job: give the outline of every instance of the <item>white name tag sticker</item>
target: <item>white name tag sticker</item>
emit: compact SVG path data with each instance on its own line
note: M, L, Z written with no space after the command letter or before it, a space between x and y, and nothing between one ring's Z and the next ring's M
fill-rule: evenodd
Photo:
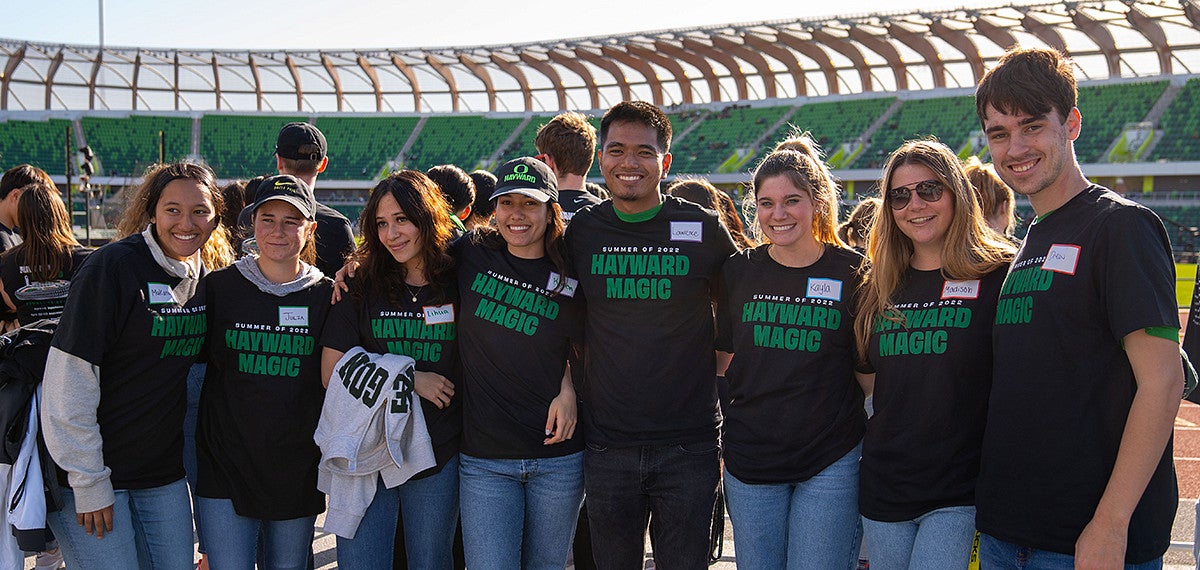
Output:
M806 294L806 298L816 298L836 301L840 301L842 297L842 281L838 280L823 278L809 278L807 283Z
M558 292L568 297L573 297L578 286L578 280L571 278L567 278L565 283ZM562 279L561 275L555 272L551 272L548 281L546 289L551 292L555 292L558 288Z
M430 325L452 323L455 321L454 308L452 304L447 304L440 306L424 306L425 324Z
M670 226L670 241L702 242L702 222L671 221Z
M978 299L980 290L980 280L968 280L960 281L946 280L944 283L941 299Z
M302 306L282 306L278 308L279 314L279 326L304 327L309 327L309 308Z
M1076 271L1081 251L1080 246L1071 244L1053 244L1048 251L1045 261L1042 265L1042 269L1070 275L1074 275Z
M158 304L177 303L173 293L172 289L169 285L161 283L147 282L149 301L150 304Z

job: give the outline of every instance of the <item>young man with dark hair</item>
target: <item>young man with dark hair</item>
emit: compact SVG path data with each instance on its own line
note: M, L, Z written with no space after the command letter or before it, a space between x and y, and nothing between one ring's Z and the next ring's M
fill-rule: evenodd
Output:
M608 111L602 121L598 161L613 198L577 212L568 228L567 239L588 311L581 413L586 435L585 484L591 535L600 568L628 569L642 566L644 551L643 536L649 519L656 561L663 568L704 568L707 563L711 518L719 477L718 414L715 376L714 327L711 303L717 294L717 276L723 263L737 249L714 213L659 192L670 165L671 124L659 108L645 102L622 102Z
M22 164L6 170L0 178L0 252L5 251L21 243L21 238L16 231L17 207L22 190L26 186L35 183L42 183L54 189L55 185L47 173L41 169L28 164Z
M317 177L326 169L328 162L326 138L316 126L306 122L293 122L283 126L278 134L275 148L276 164L279 173L294 176L303 181L315 190ZM326 275L331 277L343 266L345 256L354 250L354 235L350 221L338 211L318 202L316 213L316 237L317 259L314 265ZM251 224L251 213L249 207L243 209L238 218L238 228L248 228ZM247 186L247 200L252 203L254 197Z
M462 169L456 165L446 164L436 166L429 169L426 174L441 190L444 197L451 208L451 220L462 233L467 229L464 223L471 215L476 194L476 190L473 179Z
M599 204L601 200L584 189L587 174L592 164L596 146L596 132L583 114L576 112L567 112L556 116L538 130L535 139L535 146L539 154L538 158L547 164L555 174L559 183L559 201L564 222L569 222L575 212L591 204Z
M497 184L497 178L495 174L485 170L475 170L468 174L475 186L475 196L470 216L463 222L468 231L474 227L487 225L494 212L494 208L490 198Z
M1072 144L1082 130L1071 64L1054 50L1014 48L981 80L976 93L977 109L998 174L1017 193L1028 197L1037 216L1002 288L994 329L994 375L976 495L978 528L982 533L980 556L983 568L1122 568L1125 564L1158 567L1168 546L1177 502L1171 436L1183 384L1171 248L1162 223L1153 212L1087 180L1078 164Z

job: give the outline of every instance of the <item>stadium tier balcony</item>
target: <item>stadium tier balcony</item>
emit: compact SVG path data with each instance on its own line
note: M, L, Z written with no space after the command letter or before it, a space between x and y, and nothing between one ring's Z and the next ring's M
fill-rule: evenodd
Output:
M684 174L702 174L715 172L740 149L749 147L770 130L784 115L793 111L795 107L785 106L763 107L732 106L707 114L692 131L679 138L672 150L673 156L672 172ZM681 125L677 132L681 133L688 127ZM743 164L749 157L742 157Z
M265 174L274 174L276 170L274 145L278 131L286 123L306 121L306 117L298 116L224 115L206 113L201 120L201 154L219 178L241 178L246 179Z
M784 139L795 129L809 132L829 158L834 156L843 144L854 142L868 129L870 125L888 109L896 99L892 97L862 99L809 103L802 106L790 117L788 121L767 138L759 152L759 156L763 156L773 150L777 143Z
M322 177L334 180L370 180L385 172L400 152L419 121L419 117L340 117L322 116L314 123L325 135L328 142L330 162Z
M80 119L87 144L91 147L99 161L100 173L107 176L138 176L143 173L146 167L159 161L159 132L163 133L164 158L169 161L182 159L190 155L191 141L191 120L185 117L133 115L123 118L97 117L85 116Z
M28 163L54 174L63 174L65 166L66 133L71 123L67 120L57 119L51 119L42 121L11 120L0 122L0 168L7 169L22 163ZM71 139L72 151L76 145L73 134Z
M908 100L877 130L871 140L869 151L852 164L857 168L871 168L880 167L888 154L908 140L934 136L951 148L956 151L965 143L972 130L977 130L979 125L973 96L958 96L937 98Z
M1151 160L1200 160L1200 111L1200 79L1189 79L1160 119L1160 126L1163 131L1163 138L1154 150Z
M1142 121L1168 85L1167 81L1089 86L1080 87L1078 95L1078 105L1086 127L1087 137L1081 137L1075 143L1076 155L1081 163L1105 162L1105 152L1114 139L1118 137L1127 123Z
M428 118L410 150L405 153L404 167L423 171L440 164L454 164L468 171L481 167L505 142L521 122L520 118L492 118L481 116L455 115L435 115Z

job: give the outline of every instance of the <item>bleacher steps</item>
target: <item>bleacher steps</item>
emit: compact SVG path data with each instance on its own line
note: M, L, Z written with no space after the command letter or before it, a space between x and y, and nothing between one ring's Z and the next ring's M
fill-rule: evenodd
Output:
M861 153L877 131L902 107L905 101L898 98L877 118L859 138L863 143L859 149L859 153L854 156L840 167L844 168L849 167L852 163ZM892 151L889 148L888 152Z
M760 149L767 141L766 139L772 135L798 113L800 107L793 107L790 111L786 112L759 137L748 147L751 149ZM777 143L778 141L772 141Z
M190 143L190 148L189 157L198 160L202 159L201 151L202 115L196 115L192 120Z
M1157 125L1162 116L1167 110L1178 94L1183 88L1183 84L1177 84L1172 80L1168 85L1158 100L1151 108L1143 120L1149 122L1155 123Z
M677 134L673 134L672 139L672 145L675 146L681 141L685 139L689 133L690 133L694 130L712 114L712 111L707 111L683 131Z
M482 169L492 170L494 166L497 166L499 161L510 145L516 142L526 127L535 117L531 115L524 118L496 150L483 162Z
M421 132L429 117L430 116L426 115L421 117L413 129L401 150L394 160L397 170L403 167L406 155L411 149Z

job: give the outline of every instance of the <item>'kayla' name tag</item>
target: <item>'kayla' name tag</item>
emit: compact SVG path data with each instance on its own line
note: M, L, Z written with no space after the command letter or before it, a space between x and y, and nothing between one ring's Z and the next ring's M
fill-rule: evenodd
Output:
M980 287L980 280L968 280L960 281L946 280L944 283L941 299L978 299Z
M809 278L807 283L806 294L806 298L816 298L836 301L840 301L842 296L842 281L833 279L823 278Z
M1074 275L1076 271L1081 250L1080 246L1071 244L1053 244L1048 251L1045 261L1042 265L1042 269L1070 275Z
M452 303L440 306L428 306L424 307L425 321L426 325L430 325L452 323L455 321L454 310Z
M567 278L560 291L557 291L567 297L573 297L579 282L572 278ZM546 289L551 292L555 292L563 278L557 272L551 272L548 281Z
M309 327L309 308L305 306L281 306L279 309L279 326L302 327Z
M670 224L671 241L702 242L702 222L672 221Z
M147 283L149 300L149 304L172 304L177 302L175 298L171 287L167 284L150 282Z

